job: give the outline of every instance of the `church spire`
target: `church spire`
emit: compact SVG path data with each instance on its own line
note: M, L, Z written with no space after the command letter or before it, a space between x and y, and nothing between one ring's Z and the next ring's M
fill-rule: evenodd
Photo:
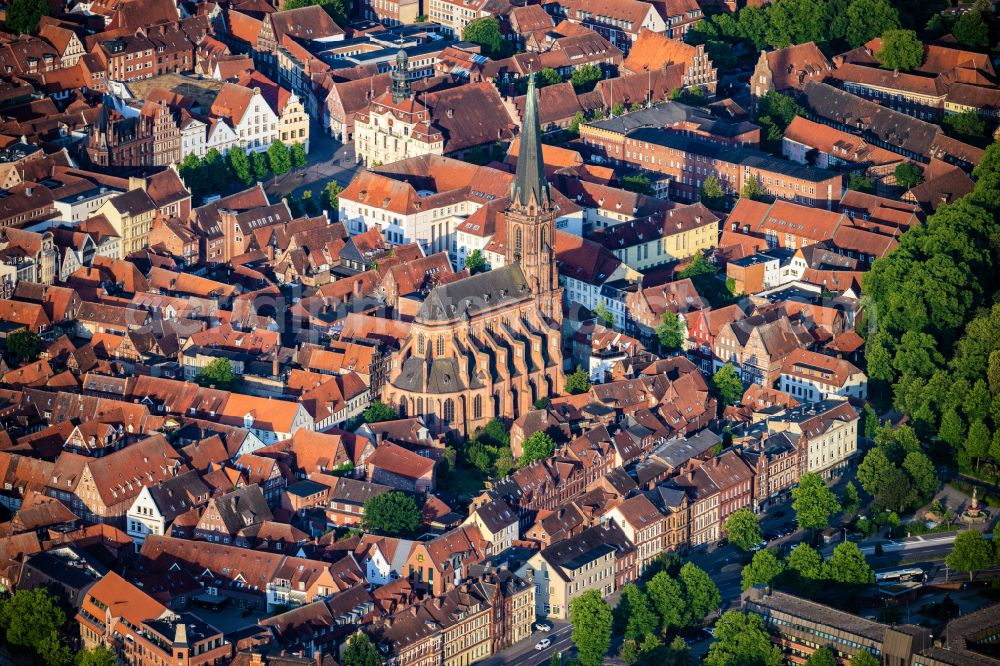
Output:
M391 75L392 81L392 99L395 104L399 104L409 98L411 93L408 70L408 57L406 51L401 47L396 56L396 62Z
M541 129L538 117L538 104L533 72L529 76L516 172L516 176L512 184L511 195L512 204L527 207L534 196L535 205L546 208L550 203L549 186L545 176L541 139Z

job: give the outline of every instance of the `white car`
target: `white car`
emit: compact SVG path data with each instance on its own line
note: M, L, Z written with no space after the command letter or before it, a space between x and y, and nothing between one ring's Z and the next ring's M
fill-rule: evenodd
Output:
M535 651L541 651L547 648L551 645L551 639L545 638L538 642L535 647Z
M534 625L535 631L546 632L551 631L552 626L546 623L540 622Z

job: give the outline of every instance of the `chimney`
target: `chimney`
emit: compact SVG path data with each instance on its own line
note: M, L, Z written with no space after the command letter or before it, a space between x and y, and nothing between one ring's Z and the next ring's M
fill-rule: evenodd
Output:
M128 191L139 189L146 190L147 188L147 182L144 178L133 176L129 176Z

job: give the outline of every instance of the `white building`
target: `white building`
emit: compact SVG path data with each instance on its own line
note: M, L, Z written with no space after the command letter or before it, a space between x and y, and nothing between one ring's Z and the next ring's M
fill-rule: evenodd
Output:
M181 142L181 161L189 154L193 154L200 158L204 156L208 150L207 144L208 138L208 125L200 119L189 117L183 121L180 128ZM233 138L235 141L235 134Z
M226 82L212 103L211 111L214 116L225 119L235 132L238 145L248 151L265 152L271 144L279 138L279 118L270 106L259 88L252 89Z
M833 397L848 397L863 400L867 398L867 389L868 379L865 373L848 361L803 349L797 349L787 358L782 368L778 383L778 389L790 394L801 402L818 402Z
M143 487L126 514L126 532L134 539L137 551L142 544L147 535L165 535L167 526L179 515L206 503L212 492L202 481L197 471L192 470L150 486Z

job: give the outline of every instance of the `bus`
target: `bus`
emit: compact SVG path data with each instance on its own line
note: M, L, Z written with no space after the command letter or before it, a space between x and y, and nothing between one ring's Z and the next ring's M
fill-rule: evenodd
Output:
M916 567L876 573L875 580L878 585L890 585L908 582L916 582L923 583L926 579L926 574L923 569Z

